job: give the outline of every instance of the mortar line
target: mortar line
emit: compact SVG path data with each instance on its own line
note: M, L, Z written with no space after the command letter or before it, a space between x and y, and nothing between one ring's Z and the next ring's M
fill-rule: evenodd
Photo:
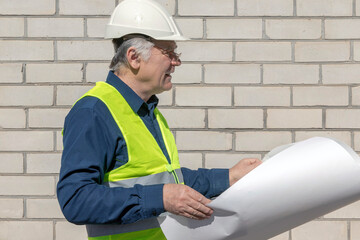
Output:
M59 16L59 11L60 9L59 4L59 0L56 0L55 3L55 16Z
M86 17L83 18L84 33L84 38L88 38L89 37L87 31L87 22L88 18Z
M322 68L323 64L319 64L319 78L318 83L319 85L323 85L323 69Z
M87 73L86 75L88 63L86 62L84 62L82 68L82 73L83 71L82 76L83 80L82 78L82 83L87 83Z
M237 0L234 0L234 16L237 17L238 16L237 7Z
M55 153L57 149L56 145L57 147L57 131L53 131L53 141L54 145L53 146L53 150Z
M26 63L23 63L22 66L22 71L21 69L22 73L22 84L26 84Z
M207 39L207 31L206 28L207 30L207 25L206 18L203 18L203 38L201 39Z
M356 15L356 0L353 0L353 3L352 8L353 6L352 12L352 16L355 17Z
M26 17L24 17L24 38L28 37L28 18Z
M326 32L325 27L325 17L322 17L321 20L321 40L325 40L326 39L325 36L325 30Z
M204 169L206 164L206 160L205 153L203 152L201 152L202 160L202 166Z
M179 16L178 7L178 0L175 0L175 16Z

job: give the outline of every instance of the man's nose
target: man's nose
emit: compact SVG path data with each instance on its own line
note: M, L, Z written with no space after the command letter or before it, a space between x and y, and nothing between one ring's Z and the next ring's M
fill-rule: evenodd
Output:
M180 58L172 58L171 60L171 64L174 66L180 66L181 65L181 61Z

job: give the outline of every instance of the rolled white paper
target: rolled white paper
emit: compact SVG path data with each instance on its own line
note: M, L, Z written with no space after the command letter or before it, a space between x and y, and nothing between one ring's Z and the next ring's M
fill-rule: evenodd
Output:
M271 157L240 180L214 200L208 205L215 210L211 219L198 221L171 214L158 218L161 227L168 240L221 240L225 239L248 240L264 240L272 237L360 199L360 157L347 145L328 138L316 137L282 148L278 148L269 153Z

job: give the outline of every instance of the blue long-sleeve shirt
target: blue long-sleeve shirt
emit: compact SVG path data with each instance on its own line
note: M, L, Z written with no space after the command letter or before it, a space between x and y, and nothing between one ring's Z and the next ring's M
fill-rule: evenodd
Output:
M65 119L63 138L64 147L61 164L60 176L57 188L57 194L60 205L65 217L71 222L81 224L116 223L125 224L156 216L165 211L163 205L163 184L146 186L138 185L132 188L124 188L120 187L110 188L101 184L105 173L119 167L128 161L127 147L122 134L106 106L101 100L93 97L84 97L75 104ZM137 112L161 148L165 156L169 158L157 121L153 112L158 102L157 96L152 96L146 103L129 87L110 71L106 81L117 89L129 104L133 111ZM185 184L193 188L207 197L212 197L218 195L228 188L229 184L228 169L204 169L192 170L185 168L181 168Z

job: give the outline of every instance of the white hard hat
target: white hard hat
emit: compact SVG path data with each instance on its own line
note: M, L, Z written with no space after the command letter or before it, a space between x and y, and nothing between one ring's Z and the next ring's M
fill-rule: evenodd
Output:
M146 35L158 40L190 40L183 36L179 28L170 14L158 3L152 0L124 0L117 6L112 14L109 22L106 27L105 38L110 39L120 38L129 34L141 34Z

